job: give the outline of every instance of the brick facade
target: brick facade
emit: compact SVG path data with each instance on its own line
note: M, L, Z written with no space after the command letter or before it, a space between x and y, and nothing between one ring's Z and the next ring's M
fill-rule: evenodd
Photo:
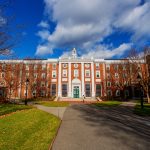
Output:
M116 90L127 91L127 97L132 90L122 84L128 84L128 80L130 75L129 70L127 64L124 60L115 60L93 59L81 58L77 57L76 49L73 49L71 57L65 58L54 59L40 60L0 60L0 96L8 95L12 98L26 98L26 88L27 90L27 94L28 98L32 97L45 96L50 96L55 95L59 97L82 97L83 95L86 97L94 97L98 96L102 97L110 95L114 95L119 96L121 93ZM140 64L142 69L145 69L145 63ZM26 85L26 79L29 79L29 83L30 84ZM119 86L116 85L118 82Z

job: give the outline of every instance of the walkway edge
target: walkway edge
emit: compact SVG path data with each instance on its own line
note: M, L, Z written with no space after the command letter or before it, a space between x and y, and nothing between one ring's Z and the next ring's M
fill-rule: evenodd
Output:
M58 134L58 132L62 123L62 119L61 121L58 128L56 133L51 143L50 144L49 149L47 150L52 150L53 144Z

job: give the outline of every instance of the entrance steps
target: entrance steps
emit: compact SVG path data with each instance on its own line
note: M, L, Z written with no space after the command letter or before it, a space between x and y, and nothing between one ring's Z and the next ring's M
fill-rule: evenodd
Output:
M74 98L64 97L66 98L62 97L61 98L57 98L57 101L62 101L75 102L83 102L83 99L81 98ZM96 102L98 100L95 98L86 98L85 97L84 102Z

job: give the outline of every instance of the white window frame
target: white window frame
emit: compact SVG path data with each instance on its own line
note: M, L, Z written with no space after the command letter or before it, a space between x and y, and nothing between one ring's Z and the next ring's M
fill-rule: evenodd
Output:
M107 81L107 87L111 87L111 82L109 81Z
M96 78L100 78L100 71L96 71Z
M89 62L88 64L87 62L85 65L86 68L89 68L90 66Z
M41 87L45 87L46 85L46 84L43 80L41 83Z
M56 63L53 63L52 65L52 69L56 69Z
M79 77L79 70L78 69L74 69L74 77Z
M67 63L64 63L63 66L63 68L67 68Z
M52 78L56 78L57 76L56 71L54 69L52 72Z
M37 73L34 73L34 78L37 79L38 75Z
M99 69L99 63L96 63L96 69Z
M63 77L67 77L67 69L63 69L62 74Z
M85 70L85 77L90 77L90 71L91 70ZM87 75L88 73L89 75Z
M117 78L119 78L119 74L117 73L115 73L115 78L119 79Z
M110 64L106 64L106 70L110 70Z
M78 64L76 64L78 63L74 64L74 68L78 68Z
M41 75L42 79L46 79L46 73L42 73Z
M116 96L120 96L120 90L117 89L115 93Z
M46 70L46 64L42 64L42 70Z
M29 70L29 65L26 65L26 70Z

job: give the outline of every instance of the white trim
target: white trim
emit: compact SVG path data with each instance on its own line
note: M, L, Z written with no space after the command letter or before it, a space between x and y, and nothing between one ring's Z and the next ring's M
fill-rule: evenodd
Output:
M61 97L61 62L59 62L59 66L58 79L58 96Z
M82 97L84 95L85 96L84 81L84 63L81 63L81 71L82 69L81 74L81 81L82 83L81 82L82 86Z
M71 63L68 64L68 69L69 75L68 76L69 80L68 84L69 82L68 87L69 91L68 92L68 97L71 97L72 93L71 90L72 92L71 87Z
M94 63L92 61L91 65L91 69L92 81L92 97L95 97L95 93L94 80Z

